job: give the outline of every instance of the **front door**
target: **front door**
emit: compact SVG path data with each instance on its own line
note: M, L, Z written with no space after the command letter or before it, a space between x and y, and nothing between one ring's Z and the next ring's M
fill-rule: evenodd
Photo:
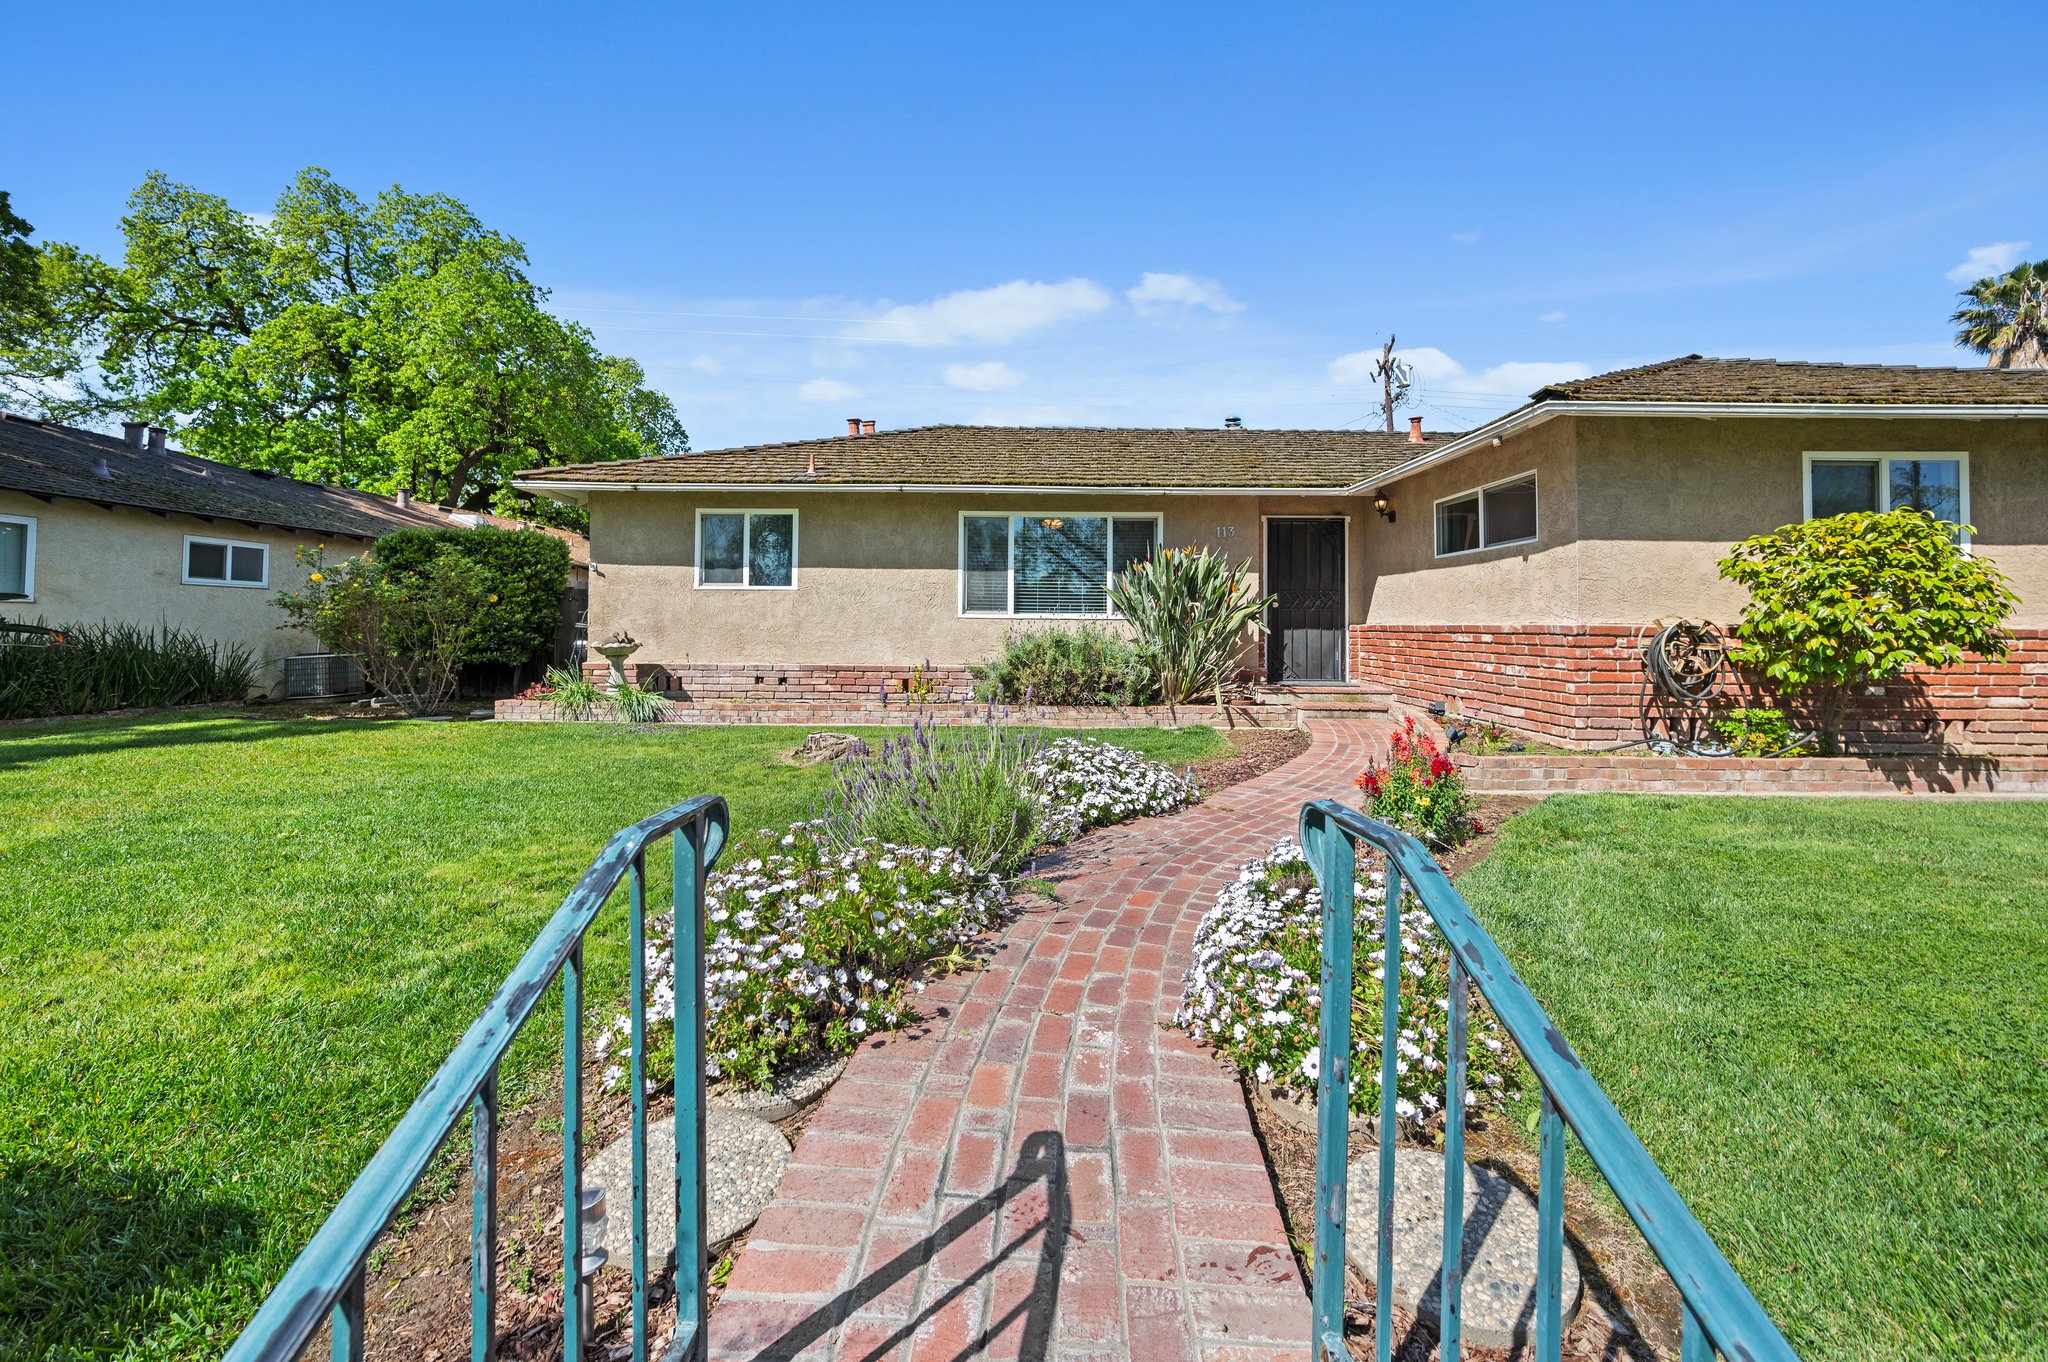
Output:
M1341 519L1286 518L1267 521L1266 590L1276 598L1268 613L1267 668L1269 683L1343 680L1344 675L1346 522Z

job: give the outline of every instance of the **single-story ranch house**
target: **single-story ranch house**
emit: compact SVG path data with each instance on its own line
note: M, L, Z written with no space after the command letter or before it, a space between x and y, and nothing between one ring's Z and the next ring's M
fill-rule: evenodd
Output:
M188 629L216 643L240 643L256 660L259 693L281 692L285 658L319 652L312 636L287 628L273 597L307 582L295 551L323 544L333 559L360 553L377 537L399 529L514 524L498 517L328 486L214 462L168 447L165 430L127 422L121 438L0 412L0 621L61 626L113 621ZM563 531L571 550L571 595L587 571L587 543Z
M2012 659L1964 667L1868 697L1858 717L1866 739L2001 752L2048 752L2048 371L1799 363L1688 357L1544 388L1524 407L1465 434L1239 429L1092 429L937 426L839 437L524 473L518 487L589 507L593 550L591 637L626 630L640 641L639 670L692 699L863 698L900 687L918 662L955 686L1012 631L1050 620L1107 620L1107 577L1159 545L1213 545L1249 560L1264 590L1278 597L1261 666L1270 682L1353 684L1419 704L1441 700L1569 744L1607 744L1638 735L1644 694L1638 632L1651 620L1690 617L1733 623L1743 598L1715 569L1732 542L1813 515L1913 505L1974 529L1969 544L2011 576L2021 600Z

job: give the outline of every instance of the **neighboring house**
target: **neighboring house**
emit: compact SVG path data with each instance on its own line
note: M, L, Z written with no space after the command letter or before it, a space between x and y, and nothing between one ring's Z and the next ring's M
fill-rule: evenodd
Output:
M259 690L273 694L281 686L284 657L320 651L317 640L283 625L275 594L304 586L307 572L295 561L298 548L322 545L337 560L361 552L378 536L403 528L447 528L454 524L515 525L501 518L331 487L221 464L168 448L163 430L130 423L119 438L0 413L0 619L59 625L116 621L184 627L214 641L247 646L259 665ZM573 593L579 572L587 578L587 541L560 531L571 544Z
M1348 681L1417 702L1443 700L1567 742L1604 745L1640 734L1644 699L1637 634L1651 620L1689 616L1733 623L1743 598L1715 569L1732 542L1811 515L1913 503L1976 529L1970 544L2012 577L2021 600L2014 659L1890 687L1863 709L1866 736L1908 745L1937 738L1990 751L2048 751L2048 371L1784 363L1690 357L1546 388L1516 412L1457 436L1346 431L1142 430L934 427L841 437L523 474L516 486L590 507L594 558L591 621L594 635L625 628L644 644L635 661L699 698L873 695L928 658L945 678L996 650L1007 631L1052 619L1107 620L1107 575L1157 545L1211 545L1248 559L1277 604L1261 665L1273 681Z

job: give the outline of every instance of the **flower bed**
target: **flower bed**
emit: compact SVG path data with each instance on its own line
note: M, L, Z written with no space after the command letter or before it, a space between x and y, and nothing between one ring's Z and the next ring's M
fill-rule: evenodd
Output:
M1410 715L1390 739L1390 760L1384 765L1369 766L1354 782L1367 799L1367 811L1375 818L1416 835L1437 851L1453 849L1483 829L1472 815L1471 802L1460 769Z
M1301 846L1288 839L1244 869L1197 928L1194 960L1176 1022L1190 1034L1217 1047L1239 1071L1299 1102L1315 1101L1318 1076L1322 900ZM1402 1124L1418 1131L1442 1122L1447 1040L1449 948L1420 905L1400 913L1402 1021L1396 1067L1396 1113ZM1468 1013L1468 1114L1500 1110L1516 1079L1513 1053L1497 1020L1475 996ZM1383 874L1375 870L1357 884L1354 1017L1379 1018L1382 992ZM1380 1101L1380 1027L1371 1020L1354 1023L1350 1110L1376 1114Z
M1040 834L1047 843L1063 843L1086 831L1134 817L1167 814L1197 801L1200 793L1189 778L1126 748L1079 738L1059 738L1026 764L1027 794L1040 811Z

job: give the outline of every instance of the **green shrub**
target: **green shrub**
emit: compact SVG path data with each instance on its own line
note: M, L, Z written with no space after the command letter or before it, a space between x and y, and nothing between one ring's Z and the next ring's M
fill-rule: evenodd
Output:
M245 701L256 680L256 667L246 646L210 642L198 633L165 624L156 629L117 621L68 626L57 631L58 642L0 642L0 719L87 714L111 709Z
M604 695L621 722L641 724L657 722L667 702L664 696L657 691L643 688L629 683L616 688Z
M329 569L320 550L301 548L295 556L309 568L307 586L299 592L279 594L274 600L293 625L313 634L329 651L354 655L369 685L413 715L436 712L453 695L463 651L496 596L488 587L484 568L452 549L441 549L423 568L396 574L381 560L364 554Z
M1040 841L1041 813L1027 791L1026 768L1045 746L1036 736L987 725L941 726L919 722L908 731L836 762L821 824L826 839L849 852L869 841L958 850L976 869L1006 876L1014 872Z
M1796 755L1806 750L1806 741L1795 742L1789 714L1769 708L1738 708L1716 718L1711 726L1736 756L1763 756Z
M561 618L561 602L568 583L569 551L565 541L541 532L478 527L395 531L378 539L372 553L394 579L422 576L437 557L450 551L480 567L485 591L492 596L460 654L460 663L494 663L518 666L553 650Z
M1367 797L1367 811L1375 818L1419 837L1436 850L1446 850L1460 845L1481 828L1472 815L1472 800L1457 765L1409 717L1391 739L1388 763L1369 766L1354 782Z
M1134 630L1137 651L1151 669L1162 700L1170 709L1197 696L1213 694L1221 706L1222 686L1244 655L1247 633L1264 633L1263 615L1273 598L1257 596L1249 582L1249 565L1205 549L1165 549L1112 579L1109 600Z
M1100 628L1055 626L1040 629L1012 631L1006 638L1002 652L990 661L969 668L977 681L976 698L1006 703L1071 706L1147 704L1157 695L1150 667L1129 641Z

